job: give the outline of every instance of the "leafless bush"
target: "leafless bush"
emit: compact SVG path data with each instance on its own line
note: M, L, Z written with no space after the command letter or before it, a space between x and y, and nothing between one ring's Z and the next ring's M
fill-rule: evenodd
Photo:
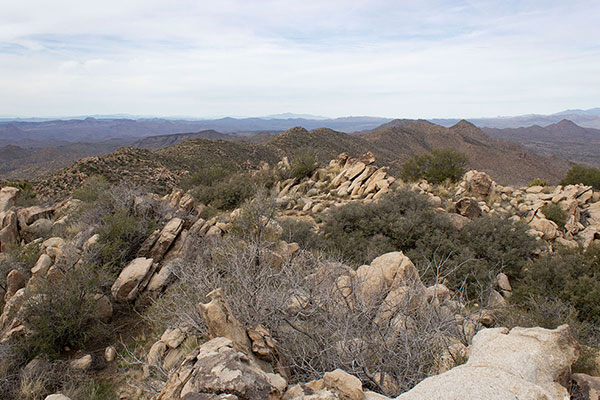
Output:
M274 263L269 251L233 237L206 241L201 245L193 262L180 262L176 268L177 281L151 309L147 316L160 327L161 331L169 325L187 326L201 336L206 335L206 327L196 305L207 301L206 294L219 287L223 289L233 313L244 326L249 327L261 324L267 327L276 341L279 364L289 372L292 381L305 381L321 377L324 372L341 368L361 378L368 387L392 396L409 388L433 372L440 353L459 338L459 333L452 311L429 305L414 307L412 293L402 302L388 309L389 319L381 318L381 301L388 293L381 293L381 298L374 302L361 297L357 281L352 281L352 293L343 299L335 283L351 274L350 269L336 260L329 260L318 254L302 251L290 259ZM256 253L260 254L260 262L256 261Z

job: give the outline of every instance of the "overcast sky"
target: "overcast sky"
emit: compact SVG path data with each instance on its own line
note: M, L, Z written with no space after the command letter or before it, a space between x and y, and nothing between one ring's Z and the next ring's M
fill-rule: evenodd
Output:
M102 0L1 0L0 5L0 115L25 116L59 116L122 113L164 116L256 116L287 112L306 113L328 116L366 115L414 118L449 117L473 117L535 113L550 113L569 108L600 107L600 0L475 1L387 0L217 0Z

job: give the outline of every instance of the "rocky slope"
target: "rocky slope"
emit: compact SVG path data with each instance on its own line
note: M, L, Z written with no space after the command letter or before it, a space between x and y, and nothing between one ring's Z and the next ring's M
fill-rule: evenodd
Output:
M473 398L478 399L564 399L571 395L592 399L600 378L579 374L571 376L571 367L582 351L566 325L555 329L494 327L513 291L506 275L499 274L487 299L481 306L468 303L441 282L425 284L411 260L400 252L389 252L356 269L317 260L295 291L284 291L284 307L278 310L292 327L302 326L319 308L332 315L367 315L376 349L387 346L398 338L424 338L428 333L418 326L420 315L427 315L429 325L436 315L443 323L434 334L436 350L427 378L397 399ZM315 380L294 381L289 372L291 363L279 354L277 340L265 326L242 324L229 294L216 287L198 307L194 318L199 318L207 329L201 336L187 325L174 325L163 331L132 362L123 343L102 343L103 348L64 354L70 369L92 374L110 371L120 379L115 394L123 399L305 399L391 399L373 390L395 396L401 392L393 375L378 371L332 369ZM163 214L162 222L145 239L132 259L119 267L108 288L96 287L90 298L94 306L88 318L106 323L117 322L127 305L141 307L146 301L159 299L178 281L177 264L199 244L233 236L246 211L239 209L206 220L202 218L203 206L180 189L162 197L150 193L135 195L127 205L140 218L154 208ZM460 225L483 214L503 214L530 224L530 232L551 253L558 245L574 247L600 243L600 193L581 185L546 187L510 187L497 184L485 172L469 171L455 187L437 188L424 181L407 187L427 195L436 209ZM12 269L7 275L3 311L0 317L0 343L7 343L32 333L23 313L45 282L61 285L99 244L99 235L93 226L73 225L78 229L69 231L69 224L76 223L82 204L72 198L44 206L18 207L19 189L4 186L0 191L0 253L8 251L12 245L37 246L41 251L31 270ZM348 202L373 203L387 193L401 188L385 167L378 167L373 153L354 158L343 153L308 178L283 180L274 185L275 202L283 215L315 219ZM276 220L260 220L260 227L275 245L260 249L258 259L282 273L287 265L308 255L294 243L284 242ZM158 174L161 166L153 163L150 151L124 149L115 154L112 163L139 167L128 176ZM331 351L357 356L365 340L350 328ZM563 230L546 218L541 209L548 204L558 204L569 216ZM287 168L286 158L274 168ZM192 162L184 157L181 165ZM146 392L134 388L150 388Z

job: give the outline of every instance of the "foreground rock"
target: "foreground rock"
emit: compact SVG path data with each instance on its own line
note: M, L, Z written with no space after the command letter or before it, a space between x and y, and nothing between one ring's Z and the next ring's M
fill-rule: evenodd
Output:
M252 361L244 354L234 349L233 342L229 339L220 337L211 340L201 346L186 358L178 369L172 374L165 387L159 395L156 400L195 399L260 399L271 400L280 399L287 386L286 381L279 375L265 373ZM230 397L221 397L225 395Z
M467 363L442 374L425 379L413 389L397 398L401 400L468 399L508 400L520 399L551 400L562 400L570 398L567 388L570 377L570 367L578 358L580 349L576 341L572 337L568 326L564 325L554 330L539 328L514 328L510 332L505 328L484 329L474 337Z

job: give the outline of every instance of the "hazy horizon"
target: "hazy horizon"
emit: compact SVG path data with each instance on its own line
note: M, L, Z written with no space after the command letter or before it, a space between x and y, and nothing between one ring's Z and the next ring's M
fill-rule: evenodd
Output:
M554 113L569 109L597 108L600 83L599 2L590 0L506 2L430 0L418 3L403 1L278 1L244 2L237 0L214 2L163 1L155 0L88 2L26 0L0 5L0 114L17 118L123 114L179 118L257 117L289 112L330 117L354 115L408 118L474 118Z

